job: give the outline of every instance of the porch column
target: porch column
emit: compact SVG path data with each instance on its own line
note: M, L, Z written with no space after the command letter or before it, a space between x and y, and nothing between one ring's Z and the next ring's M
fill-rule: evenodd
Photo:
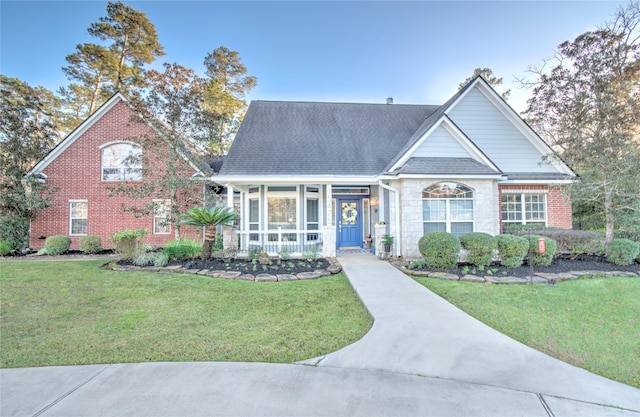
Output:
M227 207L234 209L234 189L232 185L228 184L226 185L227 189Z
M325 205L326 209L326 226L335 226L334 219L334 209L332 205L332 184L326 184L326 195L325 193L326 203Z

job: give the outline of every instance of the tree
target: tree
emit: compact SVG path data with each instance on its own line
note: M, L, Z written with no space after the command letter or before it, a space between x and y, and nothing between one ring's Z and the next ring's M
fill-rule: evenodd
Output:
M206 228L202 254L202 259L209 259L211 256L212 248L215 242L216 227L220 225L228 225L237 219L237 215L232 208L223 206L214 206L209 208L197 207L190 208L183 216L182 224Z
M54 145L57 138L51 115L43 103L42 94L46 91L41 87L35 89L15 78L10 78L0 74L0 239L8 241L16 249L27 247L29 222L35 210L45 207L48 203L45 192L45 187L32 178L25 179L28 170L47 154Z
M105 91L111 81L110 78L117 67L117 63L116 58L109 49L102 46L90 43L85 43L76 46L76 52L67 56L66 61L70 64L62 69L63 71L70 80L80 81L80 85L76 84L72 84L73 93L76 99L76 104L72 107L76 109L86 107L87 111L77 115L81 120L93 113L97 106L103 102L106 97ZM79 88L83 88L86 91L81 92Z
M208 150L211 155L224 155L229 147L233 137L239 127L239 123L246 109L246 95L257 83L256 77L247 75L247 68L242 62L238 52L230 50L224 46L220 46L206 56L204 61L207 78L204 85L202 108L196 123L200 128L200 132L196 137Z
M640 147L638 139L640 132L640 3L632 2L625 8L619 10L614 20L598 30L586 32L572 41L561 43L553 59L532 70L537 77L525 116L560 154L563 159L582 177L569 190L574 205L581 207L593 207L595 211L603 213L607 244L611 241L618 226L633 224L640 216L640 194L637 187L640 182Z
M116 2L108 1L107 6L107 16L100 18L98 22L92 24L88 30L90 34L104 41L108 39L114 42L107 48L110 53L109 61L113 60L114 66L111 71L113 85L116 91L123 91L132 86L140 86L142 82L142 67L146 64L152 63L156 57L164 55L164 50L158 39L155 27L145 14L120 1Z
M137 138L143 149L143 175L146 180L142 183L123 183L109 187L110 195L123 195L135 201L121 208L125 211L132 213L137 217L153 214L154 203L141 203L153 199L169 199L170 222L175 225L174 230L176 239L180 238L181 230L180 216L182 207L200 203L204 200L202 184L191 178L193 169L185 158L201 167L206 166L197 151L188 140L192 132L192 123L201 102L202 92L202 80L191 70L176 64L165 63L163 72L153 70L147 73L149 88L142 94L132 96L131 101L137 114L143 115L143 119L137 118L131 120L150 125L153 133ZM157 161L163 161L161 168Z
M501 86L503 82L503 78L499 78L495 76L490 68L476 68L472 76L468 78L463 82L459 84L459 89L463 88L470 82L479 76L481 76L487 83L493 87ZM510 94L510 89L500 93L503 99L507 100Z

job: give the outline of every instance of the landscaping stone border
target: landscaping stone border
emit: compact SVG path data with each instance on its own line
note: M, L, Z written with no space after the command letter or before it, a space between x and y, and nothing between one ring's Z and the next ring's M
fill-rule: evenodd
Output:
M327 257L326 259L330 265L325 269L317 269L313 271L294 274L278 274L274 275L265 273L261 273L256 275L250 274L244 274L238 271L199 269L195 269L185 268L181 265L174 265L163 267L148 266L144 267L129 265L122 265L115 263L106 264L105 267L115 271L142 271L166 273L174 273L199 275L232 280L239 280L259 282L276 282L302 280L317 279L326 276L336 274L342 271L342 267L336 258Z
M394 265L404 273L411 276L418 276L449 280L484 283L491 284L526 284L530 283L543 284L554 284L558 282L585 278L610 277L621 277L640 278L640 269L637 273L626 271L602 271L592 270L561 272L563 273L534 272L533 276L520 277L493 275L487 275L481 276L468 274L462 277L452 274L440 272L426 271L413 271L401 265Z

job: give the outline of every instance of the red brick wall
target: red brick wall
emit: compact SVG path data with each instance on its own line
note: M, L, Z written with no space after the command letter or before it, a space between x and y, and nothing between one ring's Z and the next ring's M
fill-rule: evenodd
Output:
M131 121L133 113L128 104L121 101L106 113L43 170L47 177L46 183L58 191L51 194L52 206L37 212L31 223L30 245L32 249L38 250L44 247L44 238L55 235L69 236L70 221L69 200L88 200L87 235L101 235L104 247L111 248L109 238L113 233L126 229L144 228L149 230L149 234L142 242L156 246L161 246L175 237L173 224L170 235L153 235L153 215L136 218L132 213L126 213L121 210L121 205L142 207L156 198L163 198L159 195L142 200L116 196L110 197L108 187L117 185L117 182L105 182L101 180L101 146L109 142L122 141L140 142L152 132L145 123ZM150 150L143 150L144 158L148 157L152 164L143 165L143 182L161 173L166 167L164 159ZM183 160L181 166L185 174L190 177L195 171ZM79 236L70 236L72 240L71 249L78 249ZM186 234L196 238L201 232L190 227ZM198 189L202 190L202 185L197 185ZM147 172L147 167L153 171Z
M557 227L565 229L572 229L572 208L569 196L564 194L564 187L560 186L536 185L499 185L500 198L503 191L510 190L516 191L517 190L539 190L546 193L547 219L547 226L553 227ZM501 220L501 230L503 224Z

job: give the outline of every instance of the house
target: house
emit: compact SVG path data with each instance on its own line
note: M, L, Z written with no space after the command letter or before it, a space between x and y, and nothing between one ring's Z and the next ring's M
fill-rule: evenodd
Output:
M363 247L371 234L379 246L381 234L391 234L395 239L393 254L406 257L419 257L418 240L428 231L446 231L458 235L474 231L497 235L509 223L537 224L571 229L571 206L562 188L576 179L572 170L558 158L551 158L553 151L482 78L477 77L442 105L371 104L255 101L251 103L235 139L218 173L208 179L227 188L227 205L234 206L241 212L241 224L236 233L241 250L256 248L270 252L320 250L328 257L341 248Z
M37 212L30 225L30 247L37 250L43 248L46 237L57 235L67 235L72 239L71 249L78 249L78 241L84 235L99 235L105 247L111 247L110 235L125 229L147 229L149 233L144 242L154 246L163 246L166 242L175 238L175 225L170 220L170 204L169 192L159 190L155 193L138 197L121 194L111 195L113 188L121 185L148 186L158 180L168 169L167 144L157 140L156 130L136 113L132 106L122 94L118 93L112 97L61 142L27 173L52 188L51 206ZM204 164L196 164L192 156L187 157L183 150L173 168L186 178L204 178L213 172ZM193 181L198 190L196 201L191 201L186 197L178 198L181 205L202 204L204 190L203 181ZM137 215L122 208L148 209L147 215ZM197 236L201 231L192 229L185 231L189 236Z

